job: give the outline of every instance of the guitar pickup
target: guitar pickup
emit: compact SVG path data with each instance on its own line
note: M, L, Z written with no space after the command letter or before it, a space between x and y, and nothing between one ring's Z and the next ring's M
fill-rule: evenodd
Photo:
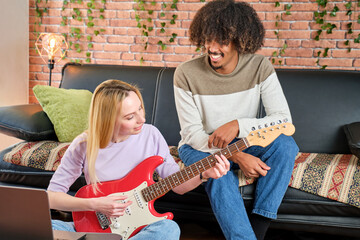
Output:
M126 208L125 211L126 214L131 215L131 211L130 206ZM128 201L124 200L120 200L122 204L123 203L126 203Z
M143 209L144 207L143 203L142 205L142 200L139 193L136 191L136 188L134 191L134 196L139 207Z

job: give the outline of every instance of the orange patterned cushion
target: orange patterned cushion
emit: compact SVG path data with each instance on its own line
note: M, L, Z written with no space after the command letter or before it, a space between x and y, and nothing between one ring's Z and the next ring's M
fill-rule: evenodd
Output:
M360 161L355 155L349 154L334 154L298 153L289 185L291 187L307 192L354 206L360 208Z
M17 145L9 152L4 155L4 161L19 165L36 168L49 171L55 171L60 163L61 159L63 156L70 143L62 143L55 141L41 141L37 142L22 142Z
M300 153L296 157L294 167L290 181L289 186L306 192L358 207L360 208L360 161L355 155L349 154L336 154L314 153ZM255 179L245 177L241 171L238 173L240 186L242 186L253 183Z
M69 146L70 142L66 143L62 143L55 141L39 141L37 142L24 142L20 143L14 147L11 151L4 155L4 161L15 164L23 166L32 167L44 170L55 171L59 165L62 157ZM182 164L178 155L177 146L169 146L170 153L178 164Z

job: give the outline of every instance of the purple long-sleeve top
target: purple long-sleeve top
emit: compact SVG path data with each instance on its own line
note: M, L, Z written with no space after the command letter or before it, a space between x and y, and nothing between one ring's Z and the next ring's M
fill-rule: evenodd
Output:
M107 147L99 150L95 166L96 170L96 174L100 182L120 179L125 176L141 162L147 158L156 155L163 157L165 161L155 169L163 179L164 178L180 170L178 165L175 162L169 151L168 145L158 129L152 125L144 124L141 132L136 135L132 135L123 142L115 143L111 142ZM70 187L80 175L84 172L85 177L87 184L89 184L88 165L86 158L86 133L82 133L74 139L65 153L58 168L51 179L48 190L56 192L68 192Z

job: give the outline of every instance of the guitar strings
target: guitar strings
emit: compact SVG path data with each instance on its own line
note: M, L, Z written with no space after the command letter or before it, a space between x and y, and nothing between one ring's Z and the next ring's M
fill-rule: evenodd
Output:
M150 195L150 201L153 199L151 191L156 191L155 195L161 195L166 193L176 186L180 185L189 180L199 175L202 169L208 169L213 165L209 161L209 159L216 159L213 154L206 157L207 161L200 163L203 165L198 168L196 167L196 163L189 166L172 175L159 181L165 181L172 187L169 189L162 187L163 191L160 187L156 189L153 189L155 184L159 185L159 182L155 182L154 184L150 185L140 191L147 191L148 195ZM218 152L221 153L225 152L225 156L230 155L235 152L241 151L245 146L244 142L239 141L232 144L227 147L228 151L223 149ZM123 200L127 201L136 201L136 197L132 193L129 197ZM191 172L190 176L185 172L187 171ZM183 173L186 173L185 177ZM176 176L177 180L174 180ZM179 180L180 184L177 184ZM118 193L114 193L113 196Z
M162 186L158 187L155 189L153 188L160 184L156 182L141 191L145 190L149 196L150 200L155 199L152 195L152 191L155 191L155 196L160 196L166 193L176 186L180 185L189 180L195 177L200 174L201 170L208 169L213 166L209 160L216 159L214 154L204 158L208 160L201 163L202 166L198 165L199 168L196 167L196 163L189 166L172 175L159 181L165 181L172 187L169 189ZM230 145L225 149L218 151L226 156L234 155L232 153L240 151L247 147L245 143L244 144L244 139L240 139L240 140ZM135 195L131 195L131 196L127 198L127 201L132 201L136 199ZM192 174L189 175L187 171ZM177 183L180 182L180 184Z
M196 167L196 162L181 170L180 171L169 176L159 181L166 181L172 187L169 189L162 187L163 189L162 191L160 188L154 189L154 185L160 185L159 182L155 182L154 184L150 185L145 188L141 190L140 194L143 194L143 190L147 192L146 198L142 195L145 201L148 202L156 199L164 194L165 194L176 186L178 186L200 174L201 169ZM209 161L205 162L206 163L201 162L202 166L202 170L208 169L212 166L208 158L212 158L216 160L215 155L220 153L227 157L232 156L234 152L239 152L247 148L248 146L247 138L240 138L239 141L227 146L226 149L223 149L205 158ZM124 199L127 201L136 201L136 197L132 193L128 198ZM176 181L171 183L170 179L176 177L180 183L180 184L174 179ZM155 199L152 195L152 191L156 191ZM189 170L192 173L190 178L188 173L185 172ZM187 176L184 177L182 173L186 173ZM145 199L150 195L149 200ZM118 193L114 193L109 195L114 195ZM205 159L201 159L198 163ZM181 179L177 176L180 175ZM150 192L147 190L151 189ZM157 190L160 189L160 191Z

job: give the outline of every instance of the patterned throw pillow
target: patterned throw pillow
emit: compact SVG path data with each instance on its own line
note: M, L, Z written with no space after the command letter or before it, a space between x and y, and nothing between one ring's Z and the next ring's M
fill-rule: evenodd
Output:
M23 166L32 167L44 170L55 171L59 165L62 157L69 146L70 142L63 143L56 141L39 141L37 142L22 142L18 144L9 152L4 155L4 161L15 164ZM182 167L184 166L180 159L178 155L177 146L169 146L170 153L174 158L177 163Z
M306 192L355 206L360 208L360 160L355 155L349 154L336 154L314 153L299 153L296 158L294 167L290 181L289 186Z
M4 161L23 166L32 167L44 170L51 171L55 171L59 165L62 157L71 143L62 143L55 141L41 141L37 142L23 142L18 144L9 152L4 155Z

